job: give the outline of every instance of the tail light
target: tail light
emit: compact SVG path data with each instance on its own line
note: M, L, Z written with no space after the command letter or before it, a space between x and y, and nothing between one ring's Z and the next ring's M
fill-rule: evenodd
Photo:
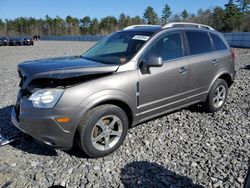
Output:
M233 60L234 63L236 59L236 54L234 50L231 48L230 50Z

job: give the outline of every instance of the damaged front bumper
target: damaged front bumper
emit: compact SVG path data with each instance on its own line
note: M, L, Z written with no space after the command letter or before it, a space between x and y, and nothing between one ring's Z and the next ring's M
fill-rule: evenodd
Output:
M12 110L11 120L15 126L23 132L29 135L43 143L49 146L56 148L65 149L69 149L73 146L73 142L76 129L80 121L82 116L79 109L75 107L70 108L38 109L34 108L31 101L25 100L20 100L17 104ZM55 118L62 117L66 117L64 116L70 117L71 121L67 123L58 123Z

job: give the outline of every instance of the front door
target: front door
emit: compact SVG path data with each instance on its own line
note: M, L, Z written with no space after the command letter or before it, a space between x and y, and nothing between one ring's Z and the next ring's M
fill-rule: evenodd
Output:
M169 110L185 104L186 93L188 88L189 74L189 65L187 60L184 56L183 51L183 46L181 34L180 32L175 32L166 34L158 39L155 43L153 43L145 53L142 58L144 60L148 58L153 56L162 57L163 62L163 66L159 67L149 67L149 71L146 73L139 69L138 68L139 80L139 96L138 107L140 111L142 121L148 119L158 114L163 113Z

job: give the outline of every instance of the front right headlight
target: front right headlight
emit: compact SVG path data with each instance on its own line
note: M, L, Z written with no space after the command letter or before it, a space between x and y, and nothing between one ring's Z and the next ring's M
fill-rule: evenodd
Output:
M54 108L57 102L58 102L62 95L64 91L63 89L41 89L39 90L38 90L31 95L28 100L32 101L33 107L38 108Z

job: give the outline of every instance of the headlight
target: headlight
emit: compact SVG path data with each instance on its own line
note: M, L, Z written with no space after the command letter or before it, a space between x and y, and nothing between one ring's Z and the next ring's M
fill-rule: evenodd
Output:
M53 108L59 100L62 95L64 91L63 89L42 89L37 91L30 96L28 100L32 101L34 107L37 108Z

